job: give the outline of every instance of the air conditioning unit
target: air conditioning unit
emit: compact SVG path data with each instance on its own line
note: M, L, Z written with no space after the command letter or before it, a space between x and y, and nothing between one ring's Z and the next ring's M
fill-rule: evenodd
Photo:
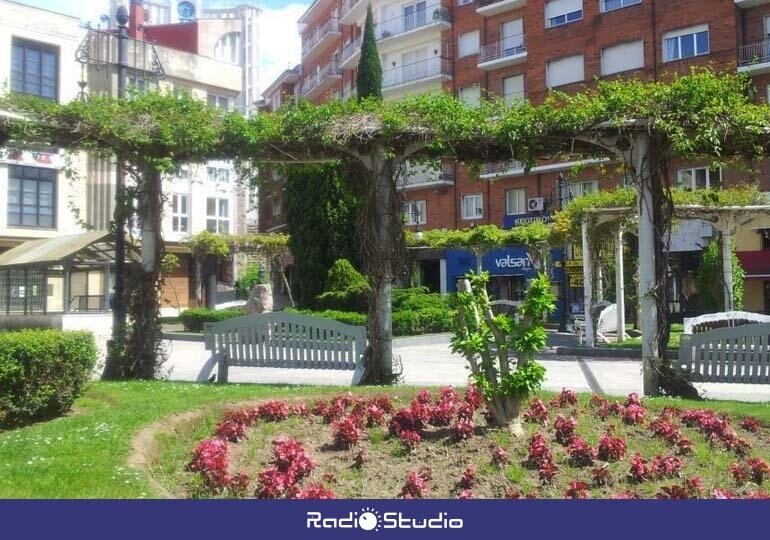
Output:
M543 211L545 205L543 197L532 198L528 199L528 203L527 205L528 211L532 212L539 211Z

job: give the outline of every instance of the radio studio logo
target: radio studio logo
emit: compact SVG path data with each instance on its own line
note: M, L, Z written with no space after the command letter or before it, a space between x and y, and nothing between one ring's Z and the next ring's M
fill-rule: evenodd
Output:
M384 529L463 529L463 522L462 518L450 518L447 513L443 512L429 516L414 517L401 512L386 512L382 513L372 507L365 507L359 512L350 512L346 515L332 517L323 515L321 512L307 511L306 528L311 529L355 529L377 532Z

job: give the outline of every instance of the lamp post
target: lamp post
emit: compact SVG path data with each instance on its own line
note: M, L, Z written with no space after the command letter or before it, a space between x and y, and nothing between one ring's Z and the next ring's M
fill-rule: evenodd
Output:
M559 289L560 295L560 302L561 306L558 331L563 333L568 331L567 330L569 303L569 276L567 272L566 261L568 246L565 244L562 249L562 281ZM557 188L558 192L557 196L559 203L559 210L563 210L569 198L568 187L568 183L561 172L557 178Z
M125 247L125 217L124 206L126 194L125 185L125 173L122 161L122 156L116 155L116 175L115 208L113 217L115 225L115 275L114 294L112 302L113 318L113 328L110 349L111 362L105 368L105 378L112 378L121 377L118 371L122 365L122 356L125 343L125 331L127 316L125 296L126 288ZM125 97L128 65L128 27L129 17L125 6L120 6L116 12L118 56L117 69L117 96L121 99Z

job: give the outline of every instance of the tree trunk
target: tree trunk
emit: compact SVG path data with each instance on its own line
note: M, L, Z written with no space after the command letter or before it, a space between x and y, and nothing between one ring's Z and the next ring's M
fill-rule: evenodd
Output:
M200 308L203 307L202 279L203 267L203 260L198 256L194 256L195 268L195 287L196 307Z
M131 378L154 379L162 363L162 334L159 320L160 310L160 295L162 284L160 265L163 258L162 221L162 197L160 173L152 169L144 172L140 183L139 206L138 211L142 225L141 264L132 264L130 279L131 285L128 297L128 307L132 322L132 329L128 345L128 352L130 360L130 374Z
M507 428L512 436L518 438L524 436L524 431L521 419L521 400L516 398L501 396L497 396L487 401L487 405L492 417L492 421L495 426Z
M403 227L395 184L396 162L391 158L385 158L382 150L374 150L366 165L369 171L366 206L360 215L358 231L362 257L371 280L372 291L369 304L367 328L369 344L364 357L364 371L360 384L391 384L398 375L393 372L391 291L397 264L403 257Z

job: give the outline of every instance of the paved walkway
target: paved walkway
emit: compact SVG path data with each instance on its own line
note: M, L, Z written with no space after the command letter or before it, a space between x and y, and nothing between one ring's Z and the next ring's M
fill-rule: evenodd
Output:
M601 393L612 396L620 396L642 391L641 361L637 359L607 358L597 359L557 355L552 348L537 357L546 369L545 389L558 391L566 387L577 391ZM393 352L400 356L403 367L403 384L417 386L442 385L466 385L469 372L462 357L451 353L449 349L449 334L431 336L395 339ZM246 368L230 367L229 382L283 383L287 384L350 385L353 372L265 368ZM166 366L170 371L170 380L207 381L216 371L216 367L200 342L169 341L171 357ZM770 401L770 389L767 385L703 384L698 387L710 399L736 399L746 401ZM558 344L552 339L552 345Z

